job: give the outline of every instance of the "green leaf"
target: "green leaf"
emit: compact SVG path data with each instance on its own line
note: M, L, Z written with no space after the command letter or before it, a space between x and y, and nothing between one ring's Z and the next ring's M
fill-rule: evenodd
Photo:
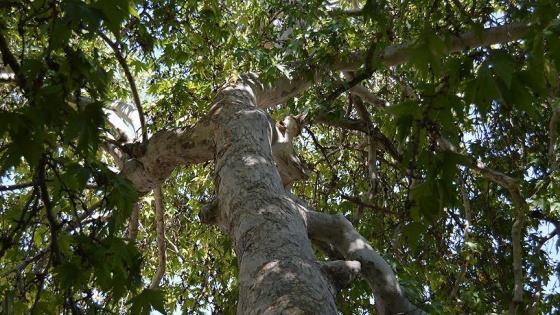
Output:
M66 289L70 288L70 287L79 283L82 281L86 281L88 279L84 273L83 269L68 261L61 264L55 268L55 273L60 282L62 287Z
M527 88L526 85L516 78L512 82L511 86L510 95L511 99L516 107L528 114L532 119L538 120L539 118L537 107L535 105L536 100Z
M489 111L493 101L501 99L501 93L495 82L492 74L488 67L483 64L479 70L477 78L470 81L467 85L465 93L466 99L477 105L482 115L485 116Z
M412 100L406 100L402 102L385 108L381 113L385 113L399 116L406 115L411 116L415 118L420 118L422 114L422 109L418 101Z
M165 314L164 299L164 295L163 291L159 290L149 289L145 289L139 294L128 301L127 304L131 304L130 309L130 314L136 314L149 315L153 309Z
M125 0L100 0L88 5L92 8L98 9L102 12L104 19L105 24L109 30L113 33L116 38L120 38L120 33L121 25L128 16L132 15L138 18L138 14L135 10L133 6L133 1Z
M514 70L514 61L510 54L503 50L492 50L489 55L487 62L493 73L505 83L508 88L510 88Z
M411 222L406 225L402 228L402 232L412 251L417 252L421 238L426 232L426 227L420 222Z

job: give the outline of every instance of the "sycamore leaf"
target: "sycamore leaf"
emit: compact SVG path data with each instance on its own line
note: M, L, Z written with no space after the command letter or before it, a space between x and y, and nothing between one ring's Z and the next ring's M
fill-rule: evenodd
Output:
M426 231L426 227L420 222L412 222L403 227L402 232L405 238L414 253L418 248L418 247L421 237Z
M514 61L512 57L508 53L503 50L492 50L489 57L488 62L489 66L492 70L494 74L504 82L508 88L510 88L513 75L514 67Z
M406 115L412 116L416 118L421 117L422 109L417 101L411 100L406 100L402 102L385 108L382 112L399 116Z
M110 31L114 34L116 38L120 38L120 31L121 25L127 17L131 15L137 17L138 15L133 6L133 2L128 0L100 0L90 4L91 8L99 9L103 15L105 24Z
M159 290L149 289L144 289L142 292L128 301L127 304L131 304L130 309L130 314L136 314L149 315L153 309L165 314L164 300L164 296L163 291Z
M479 70L477 78L469 82L466 87L465 96L467 100L477 105L482 115L485 116L490 109L492 102L501 98L501 93L495 81L489 68L483 65Z

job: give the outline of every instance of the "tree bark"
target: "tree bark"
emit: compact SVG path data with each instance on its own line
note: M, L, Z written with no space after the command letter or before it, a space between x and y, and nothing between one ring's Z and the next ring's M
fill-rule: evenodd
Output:
M230 236L238 259L239 271L239 291L238 314L336 314L335 295L337 288L325 265L316 260L307 233L306 223L296 204L287 196L273 158L271 146L274 129L267 114L256 106L257 98L252 86L239 81L236 85L225 88L218 96L210 123L215 127L214 138L216 159L215 180L217 200L201 214L203 221L216 224Z

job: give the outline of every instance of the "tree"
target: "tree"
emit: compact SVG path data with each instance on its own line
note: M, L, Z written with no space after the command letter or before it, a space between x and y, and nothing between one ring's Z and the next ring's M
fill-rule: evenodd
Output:
M558 118L560 7L553 1L494 2L462 1L245 1L62 1L6 2L0 5L0 50L3 62L0 113L1 238L0 287L3 313L149 313L154 309L164 313L180 306L184 313L297 314L372 313L552 313L559 301L559 293L546 288L558 261L547 248L558 235ZM548 225L555 228L547 236L541 233Z

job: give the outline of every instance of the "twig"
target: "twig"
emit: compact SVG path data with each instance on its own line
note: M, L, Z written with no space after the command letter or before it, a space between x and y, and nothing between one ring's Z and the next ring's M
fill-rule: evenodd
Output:
M391 211L383 208L372 205L368 203L363 202L361 199L343 194L342 194L340 198L351 202L364 207L367 208L377 211L389 214L396 215L399 213Z
M115 54L118 61L122 68L129 83L135 104L138 112L142 133L142 142L147 142L148 138L147 128L145 122L145 118L136 84L125 59L122 55L116 43L109 39L105 34L100 31L99 34L102 39L109 45ZM135 239L137 235L132 232L136 231L137 234L138 228L139 206L137 202L133 208L129 224L129 236L134 236Z
M57 221L53 209L53 205L52 205L45 179L45 175L47 162L47 156L44 154L37 170L37 174L38 184L42 201L45 207L47 219L51 236L51 242L50 246L53 257L53 265L56 266L61 263L62 256L58 246L58 232L60 225Z

